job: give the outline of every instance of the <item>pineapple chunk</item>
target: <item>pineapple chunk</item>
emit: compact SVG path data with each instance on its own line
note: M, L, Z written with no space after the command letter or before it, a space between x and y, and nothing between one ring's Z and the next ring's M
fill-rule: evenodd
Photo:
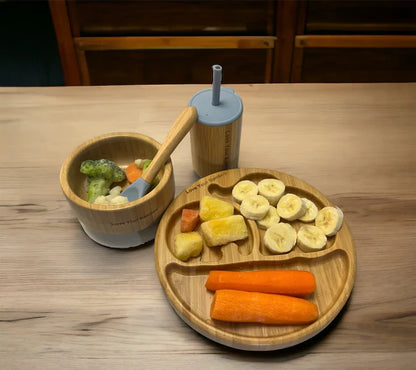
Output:
M201 230L203 234L206 244L210 247L223 245L231 242L244 239L248 237L248 230L244 218L240 215L233 215L228 217L207 221L201 224Z
M184 233L180 233L176 235L174 239L175 249L174 253L176 257L182 261L187 261L191 257L196 257L201 254L203 245L203 241L201 235L197 232L188 232Z
M234 208L232 204L226 202L216 198L209 196L204 196L200 202L200 217L202 221L206 221L216 219L227 217L233 215L234 211Z

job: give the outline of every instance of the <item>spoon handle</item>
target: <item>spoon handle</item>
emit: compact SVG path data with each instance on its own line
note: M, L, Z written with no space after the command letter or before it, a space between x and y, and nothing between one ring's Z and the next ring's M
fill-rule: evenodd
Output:
M185 108L180 114L169 131L168 134L157 153L151 162L149 166L143 173L142 179L151 184L161 168L169 158L171 154L189 131L197 119L197 109L193 106Z

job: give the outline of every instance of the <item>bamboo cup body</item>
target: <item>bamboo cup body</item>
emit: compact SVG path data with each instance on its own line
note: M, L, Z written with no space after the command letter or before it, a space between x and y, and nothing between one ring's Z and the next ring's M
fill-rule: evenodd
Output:
M233 89L226 87L221 87L218 92L219 96L218 102L214 105L213 102L213 89L207 89L197 92L190 100L189 105L196 107L198 115L197 121L191 130L191 149L193 166L195 173L201 177L220 171L229 169L238 168L242 122L243 107L242 100Z
M238 119L228 124L220 126L211 126L198 122L194 126L191 130L191 147L193 167L195 172L201 177L226 169L238 168L242 120L242 115Z

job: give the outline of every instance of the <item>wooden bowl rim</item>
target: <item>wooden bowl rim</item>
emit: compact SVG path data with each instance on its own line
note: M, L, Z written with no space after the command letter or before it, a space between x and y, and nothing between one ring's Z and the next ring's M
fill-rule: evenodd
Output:
M129 209L140 205L148 201L155 196L168 184L169 180L173 173L172 163L170 159L165 165L164 168L163 175L159 183L151 193L147 194L141 198L129 203L120 205L102 205L90 203L76 195L69 185L67 180L69 168L77 155L80 153L99 141L114 138L120 138L125 137L148 141L152 145L153 145L158 151L161 145L158 141L146 135L132 132L114 132L97 136L84 142L74 149L65 160L60 171L60 182L62 190L67 198L78 206L83 208L87 208L91 210L104 211L112 211L124 209Z

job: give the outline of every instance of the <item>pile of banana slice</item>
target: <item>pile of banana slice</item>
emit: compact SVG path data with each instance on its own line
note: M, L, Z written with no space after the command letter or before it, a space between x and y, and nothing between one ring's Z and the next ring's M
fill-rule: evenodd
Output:
M291 251L296 244L305 252L317 251L326 247L328 237L335 235L341 228L343 221L343 212L337 207L325 207L319 210L315 203L309 199L298 196L292 193L285 193L286 188L284 183L280 180L272 178L267 178L256 183L250 180L241 180L232 188L232 196L234 201L240 204L240 212L245 218L256 221L259 228L266 230L264 234L264 244L269 251L274 254L287 253ZM297 232L291 224L282 221L292 222L296 220L308 223L314 222L316 224L306 224L301 226Z

